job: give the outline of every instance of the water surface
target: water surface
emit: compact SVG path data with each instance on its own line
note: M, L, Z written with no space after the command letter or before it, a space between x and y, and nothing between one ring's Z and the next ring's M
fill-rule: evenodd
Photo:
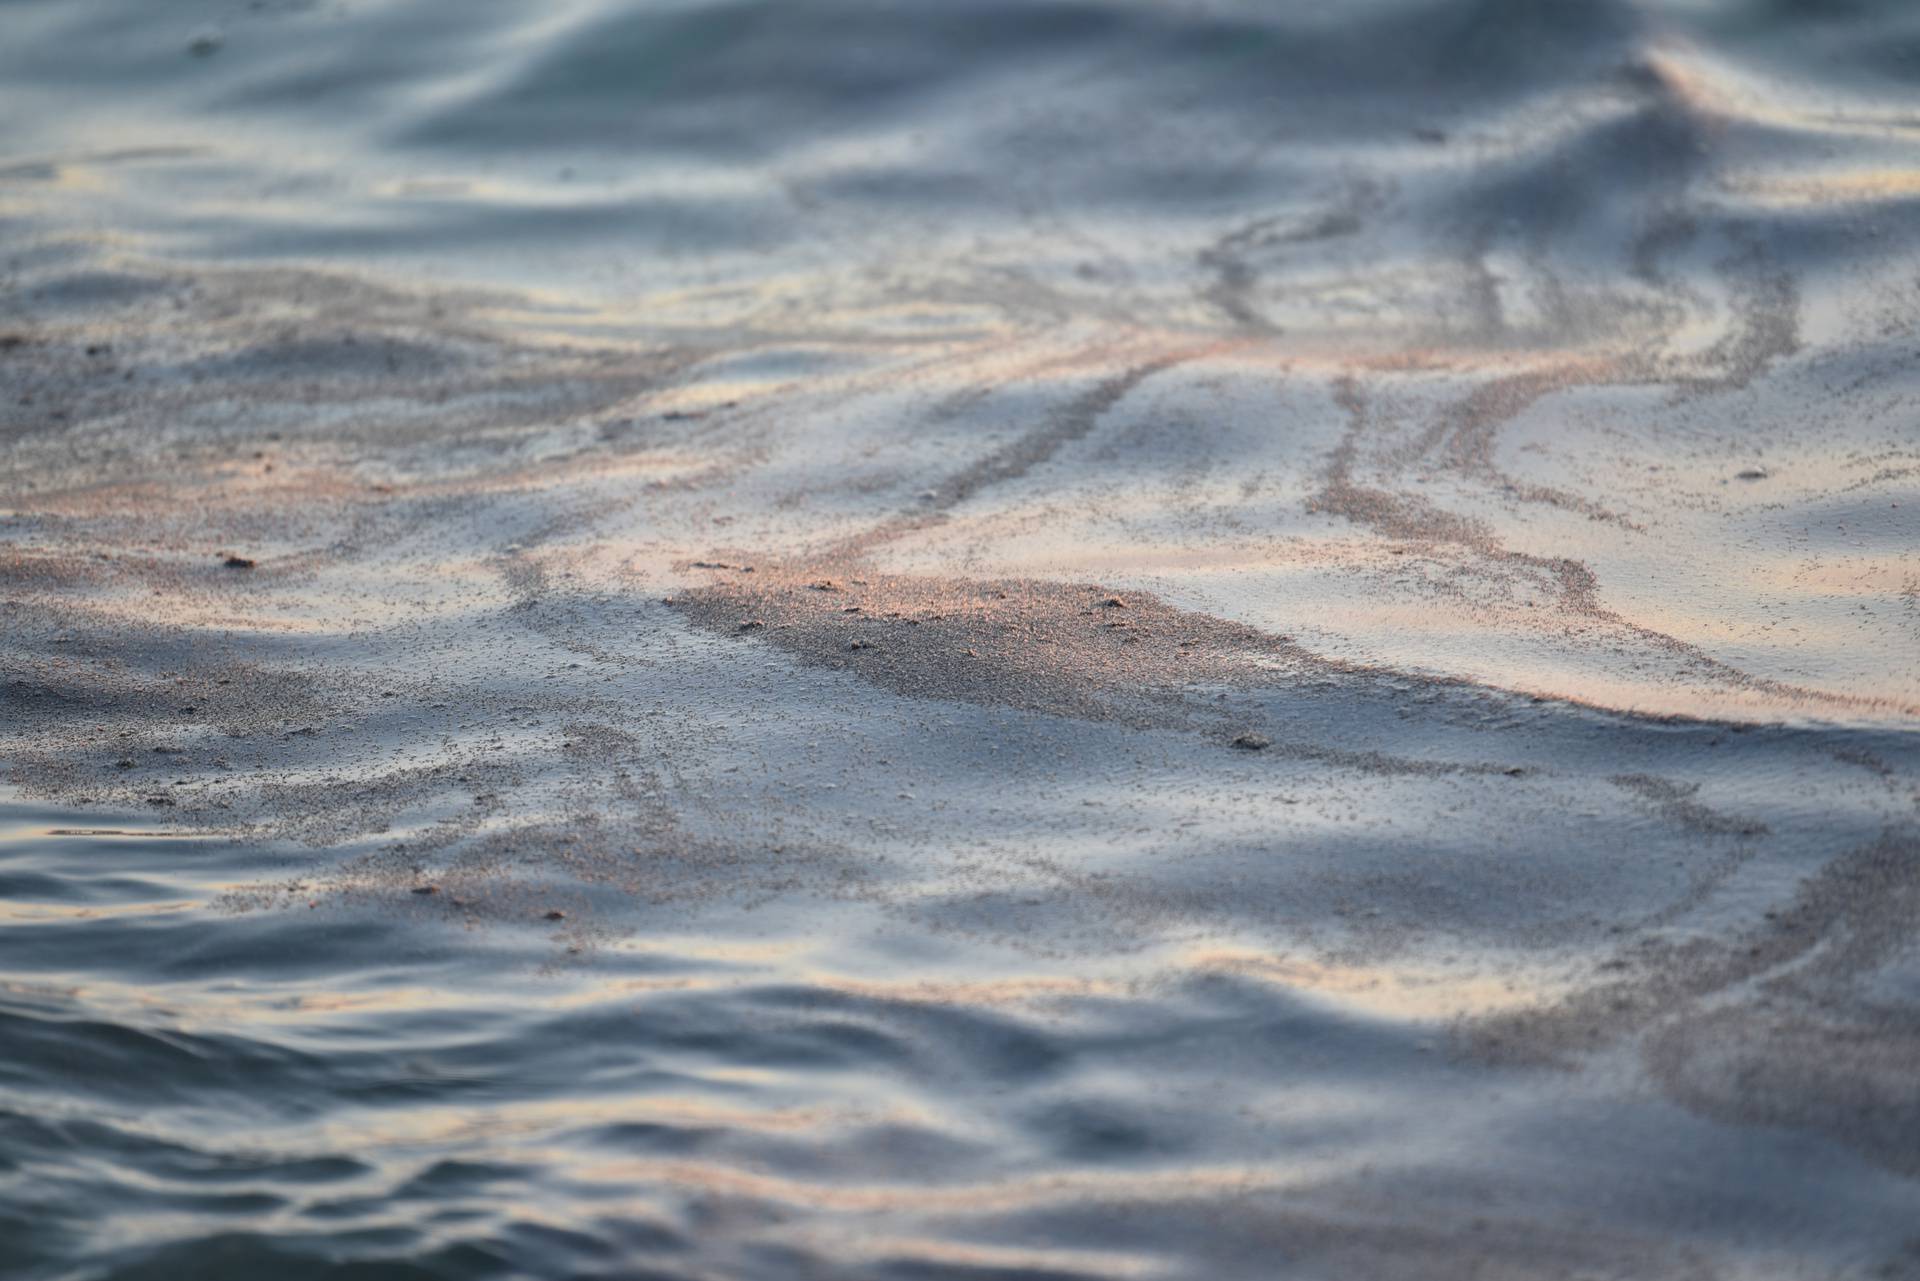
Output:
M11 3L0 21L0 1016L0 1271L24 1277L1300 1278L1920 1277L1920 568L1916 337L1920 15L1903 2L1386 0L1339 4L721 2Z

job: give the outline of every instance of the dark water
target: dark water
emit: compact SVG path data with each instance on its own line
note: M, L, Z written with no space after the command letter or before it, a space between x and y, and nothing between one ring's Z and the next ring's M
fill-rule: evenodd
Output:
M1054 1281L1070 1278L1920 1278L1920 7L1901 0L1349 0L1343 3L630 0L180 3L11 0L0 5L0 1277L25 1279L462 1277Z
M1459 784L1325 760L1223 771L1183 744L1153 743L1168 759L1116 768L1104 745L1027 718L963 720L949 732L992 735L1053 786L950 784L949 838L903 824L866 854L769 850L728 815L729 856L695 872L605 849L607 820L576 815L556 846L581 845L575 882L519 859L547 884L512 893L497 866L445 868L435 896L321 885L311 854L98 812L10 805L4 839L5 1238L13 1276L686 1276L1869 1275L1900 1262L1915 1203L1910 1038L1895 1012L1910 993L1914 844L1881 837L1889 802L1867 769L1826 759L1824 735L1632 729L1587 716L1509 714L1503 733L1545 776L1513 781L1464 828L1447 821ZM1525 1016L1539 998L1502 950L1607 949L1624 923L1636 941L1598 1001ZM1626 756L1740 810L1650 811L1606 772ZM1058 824L1061 790L1115 812L1047 842L1074 870L1034 868L1019 833ZM912 724L875 717L861 745L913 772L943 769ZM1247 822L1276 778L1323 813L1279 841ZM1213 825L1169 866L1167 842L1121 835L1151 819ZM1618 1042L1645 1036L1654 1089L1619 1087ZM1200 785L1226 793L1196 805L1141 805L1136 788ZM1793 887L1832 844L1852 850L1820 892ZM1372 803L1412 830L1369 832L1332 812ZM1534 1045L1600 1058L1580 1073L1529 1065ZM1371 700L1325 692L1314 702L1364 725ZM1421 744L1444 763L1486 731ZM1875 1010L1835 1003L1873 974ZM1572 797L1581 817L1541 818L1542 803ZM994 845L969 863L951 844Z

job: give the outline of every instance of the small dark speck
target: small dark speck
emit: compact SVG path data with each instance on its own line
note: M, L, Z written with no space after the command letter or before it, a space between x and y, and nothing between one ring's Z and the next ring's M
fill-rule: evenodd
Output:
M438 893L438 887L430 884L413 887L411 892L416 895L432 895Z
M255 567L257 562L253 559L236 555L228 555L224 560L225 567L233 569L251 569Z
M1263 750L1271 745L1271 740L1267 737L1258 733L1248 732L1235 736L1230 745L1237 749L1251 751Z
M566 912L556 909L548 911L545 915L544 919L551 921L565 920Z
M1769 473L1762 469L1756 468L1747 468L1736 473L1736 478L1745 481L1755 481L1766 479Z

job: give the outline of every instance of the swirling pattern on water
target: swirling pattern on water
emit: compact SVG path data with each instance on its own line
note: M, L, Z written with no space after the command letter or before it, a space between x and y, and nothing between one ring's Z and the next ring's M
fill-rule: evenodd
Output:
M1920 1277L1920 743L1920 432L1914 427L1920 15L1904 2L1361 0L1336 6L1113 0L233 3L13 0L0 47L0 784L0 1272L27 1278L973 1278Z

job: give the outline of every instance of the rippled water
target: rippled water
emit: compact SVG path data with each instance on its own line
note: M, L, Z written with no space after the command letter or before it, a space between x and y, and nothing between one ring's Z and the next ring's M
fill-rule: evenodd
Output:
M177 3L11 0L0 15L0 1252L7 1278L1648 1278L1920 1278L1920 316L1920 11L1900 0L1351 0L1343 4L654 0Z

